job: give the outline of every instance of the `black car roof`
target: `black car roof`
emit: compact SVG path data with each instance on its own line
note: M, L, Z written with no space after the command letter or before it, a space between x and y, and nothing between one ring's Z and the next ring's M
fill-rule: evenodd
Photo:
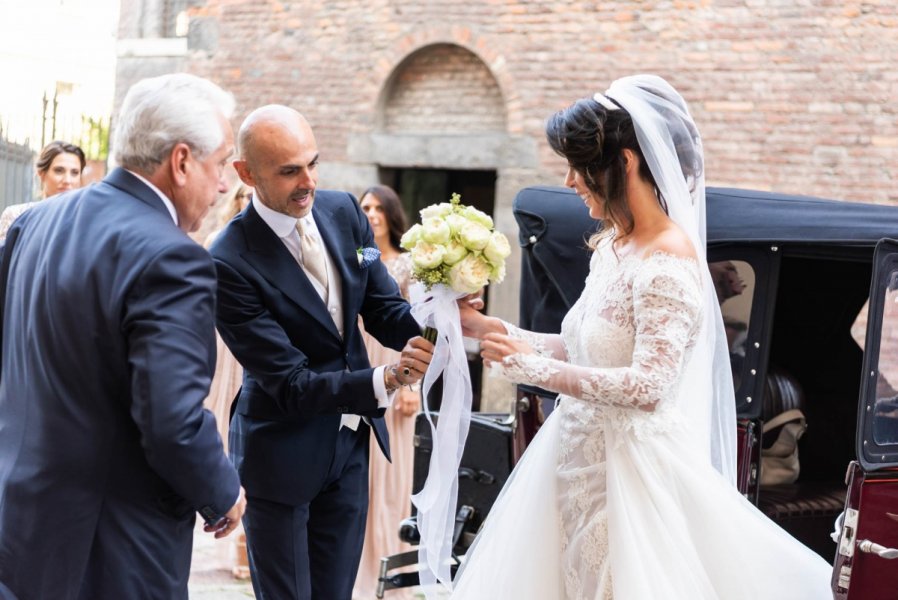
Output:
M841 243L872 246L883 237L898 237L898 206L843 201L730 188L708 188L706 192L707 200L707 228L709 244L731 241L822 243Z
M872 246L883 237L898 238L898 206L852 202L741 189L711 187L706 189L707 203L707 229L709 245L734 241L765 243L769 242L826 243ZM571 189L552 186L533 186L521 191L515 201L514 211L541 215L549 222L561 217L569 221L574 218L590 219L580 200ZM591 228L590 221L584 221L583 227L574 235L582 237L582 232ZM532 233L521 231L522 237ZM546 232L551 239L551 232Z

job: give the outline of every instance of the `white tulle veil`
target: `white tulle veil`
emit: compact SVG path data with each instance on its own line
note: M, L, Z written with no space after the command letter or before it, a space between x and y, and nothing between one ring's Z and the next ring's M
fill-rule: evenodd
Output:
M719 306L706 261L706 217L703 149L700 136L685 101L675 89L663 79L654 75L636 75L616 80L604 94L596 94L595 99L609 110L620 106L631 116L639 144L672 220L686 232L695 247L702 273L704 298L703 325L681 387L680 407L689 420L690 433L698 440L707 439L710 460L717 470L735 485L736 455L736 427L735 402L727 343Z

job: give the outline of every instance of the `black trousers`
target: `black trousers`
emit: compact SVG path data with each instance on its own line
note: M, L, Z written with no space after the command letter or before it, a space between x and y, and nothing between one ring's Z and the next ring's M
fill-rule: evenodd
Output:
M362 550L368 505L368 471L370 426L360 422L357 432L344 427L339 432L328 475L321 489L311 501L293 506L251 496L247 496L247 508L243 519L254 591L258 600L350 600ZM296 469L303 469L302 458L297 458ZM325 457L308 457L319 461Z

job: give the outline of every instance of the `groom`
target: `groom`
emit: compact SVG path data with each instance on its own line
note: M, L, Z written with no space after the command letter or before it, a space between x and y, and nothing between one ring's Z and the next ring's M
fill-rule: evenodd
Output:
M419 336L420 328L381 261L363 256L362 249L375 248L371 229L355 198L345 192L317 191L318 148L310 126L297 111L272 104L253 111L243 123L238 135L239 160L233 163L242 181L255 189L251 204L224 229L210 250L216 263L219 280L217 322L220 333L246 373L231 424L230 450L247 493L247 511L244 518L254 590L259 598L349 600L359 562L367 514L369 435L373 434L388 459L390 445L382 416L398 386L419 381L430 360L432 345ZM370 368L357 320L362 316L366 330L387 346L404 351L398 364Z

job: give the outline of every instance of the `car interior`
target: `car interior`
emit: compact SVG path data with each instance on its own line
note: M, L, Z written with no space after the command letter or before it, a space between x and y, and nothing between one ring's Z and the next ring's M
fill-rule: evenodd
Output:
M847 466L855 457L855 429L863 352L851 334L851 329L867 299L872 271L870 250L841 252L837 256L799 251L783 251L778 273L761 419L766 422L786 410L798 407L806 417L807 429L798 441L799 474L796 482L760 486L758 506L762 511L827 560L833 559L837 547L830 537L836 519L844 505L846 486L844 480ZM761 442L762 448L767 448L776 440L778 430L765 432Z

